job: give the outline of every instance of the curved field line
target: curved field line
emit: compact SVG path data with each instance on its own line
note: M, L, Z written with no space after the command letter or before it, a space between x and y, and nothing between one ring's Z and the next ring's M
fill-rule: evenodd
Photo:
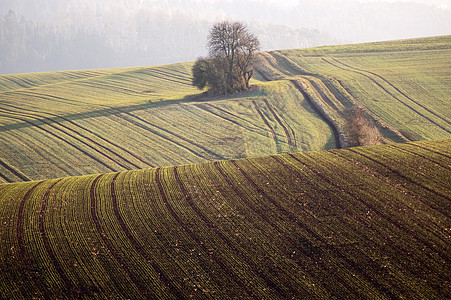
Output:
M49 238L45 229L45 213L46 211L48 199L51 189L63 179L59 179L54 183L47 188L43 196L42 201L41 210L39 214L39 231L44 243L44 248L46 252L50 258L50 260L63 282L64 286L62 293L66 296L74 297L77 296L76 288L71 281L66 275L60 263L55 254L49 241Z
M101 151L97 149L93 146L72 134L63 131L52 124L46 123L49 126L62 133L63 133L85 145L101 155L117 164L127 170L131 170L131 168L125 165L119 161L113 158ZM82 135L76 131L71 129L66 126L59 123L57 123L57 124L66 129L75 133L91 142L97 146L113 154L114 155L130 164L136 168L140 167L132 163L128 160L119 154L112 150L98 143L87 137Z
M235 166L242 174L254 189L258 191L258 193L264 197L267 201L271 203L285 216L294 224L322 243L322 244L327 246L333 250L333 255L337 255L341 259L351 266L356 270L362 270L359 266L348 258L340 250L335 247L329 245L327 241L313 230L306 225L300 218L287 210L279 203L266 193L263 189L259 187L251 177L241 168L239 166L235 161L231 161ZM289 168L292 173L296 173L298 176L302 176L298 172L290 167L282 161L279 157L275 156L269 156L273 159L279 164L285 168ZM370 280L368 280L372 277L365 272L363 272L365 279L374 284L379 291L383 291L391 295L391 292L387 290L378 283L376 284ZM323 269L327 270L327 265L322 265ZM352 290L352 286L346 285L348 289ZM306 249L306 255L311 255Z
M164 70L156 68L150 68L152 69L147 69L146 72L147 75L154 75L163 76L169 80L173 80L176 82L185 83L191 85L191 79L193 78L189 78L185 76L179 76L179 75L164 71Z
M192 80L192 77L180 76L176 74L171 73L160 69L156 69L154 68L150 70L161 75L166 76L169 78L173 78L179 80L184 81L191 84Z
M152 77L165 81L171 82L172 83L185 85L193 87L194 86L190 83L180 81L172 79L170 79L166 77L159 76L154 74L151 74L147 72L141 72L141 73L146 75Z
M95 77L100 77L105 76L108 74L91 71L92 72L72 71L63 71L60 73L67 77L63 81L55 80L54 77L50 79L50 82L45 81L48 79L44 79L36 83L32 82L27 84L32 84L29 86L18 85L22 88L17 88L0 91L1 94L7 91L14 91L20 89L26 89L37 88L39 87L60 85L66 83L70 83L77 80L90 80ZM10 79L10 75L3 77L14 82L14 81Z
M15 182L9 178L5 175L1 173L0 172L0 176L5 182L10 183Z
M24 240L24 212L25 206L33 191L40 185L46 181L40 181L30 188L21 200L18 212L16 229L17 235L18 251L20 255L21 259L21 263L25 270L25 274L20 274L20 276L26 280L23 281L30 281L37 285L40 291L44 293L43 297L50 300L48 293L44 283L39 275L39 271L34 269L35 267L35 263L33 259L29 253L28 253L26 244Z
M416 185L423 189L424 189L431 193L448 200L449 201L451 201L451 198L423 185L423 184L414 181L405 176L397 170L392 168L389 166L369 156L354 150L355 149L348 149L349 151L365 158L379 165L407 181L414 185ZM432 208L438 210L443 214L449 218L451 218L451 214L441 210L437 208ZM421 202L427 206L431 206L424 200L420 199Z
M109 81L103 82L98 81L94 82L81 81L77 81L73 83L75 84L74 85L91 88L92 89L100 89L110 91L117 92L121 94L132 95L136 95L137 91L118 86L117 84L116 86L113 82Z
M241 127L245 128L244 126L237 121L235 121L227 117L207 109L205 106L211 107L235 118L236 118L241 121L249 123L250 126L255 127L251 129L251 128L247 127L246 129L250 131L254 132L260 135L264 136L264 135L254 130L254 128L262 130L266 132L267 129L257 124L253 124L251 121L236 115L226 110L212 104L208 103L205 103L201 104L192 104L197 107L218 117L228 121L240 127Z
M113 209L116 219L117 219L122 230L126 235L133 247L150 265L157 273L160 279L164 284L165 286L169 288L171 292L175 295L177 299L183 299L184 297L182 292L176 287L163 270L158 264L157 262L147 255L143 249L142 245L138 242L129 229L121 215L119 209L117 201L117 197L115 187L115 182L120 173L117 173L111 181L110 186L112 199ZM152 294L152 298L157 296Z
M123 160L131 165L136 168L141 168L135 164L131 162L127 159L113 150L110 149L102 145L88 137L83 135L77 131L69 127L58 122L54 122L54 121L48 118L44 117L38 118L34 117L36 121L40 121L54 129L69 136L85 145L100 154L113 161L125 169L130 170L130 168L117 161L85 142L75 136L64 131L58 128L54 125L55 123L69 131L74 133L79 136L84 138L99 147L117 156L118 158ZM9 113L19 115L23 115L26 113L21 113L9 111ZM25 119L16 118L23 121ZM32 117L29 113L28 116ZM3 109L0 108L0 110L5 110Z
M372 176L374 176L380 180L384 182L394 188L397 189L403 193L407 194L421 202L426 206L433 210L439 211L440 213L449 218L451 216L447 212L447 210L442 210L438 207L434 207L426 200L424 200L412 191L406 189L401 185L391 182L388 178L376 171L368 168L361 164L359 161L345 156L340 153L335 152L331 152L331 154L335 155L353 164ZM402 177L411 183L420 187L423 188L423 186L419 184L407 179L408 178ZM388 170L392 172L391 168Z
M149 166L149 167L153 167L151 164L143 160L143 159L129 151L129 150L113 142L112 142L101 136L88 129L87 128L69 120L64 117L58 116L60 118L65 121L94 135L105 142L120 149L136 159ZM105 149L117 155L122 159L130 164L136 168L140 168L139 166L131 162L110 149L106 147L102 146ZM97 144L97 143L90 139L86 137L88 139Z
M182 144L173 139L164 136L156 130L149 127L148 125L154 126L154 125L148 122L144 121L145 125L121 115L122 114L126 114L124 115L131 117L139 119L137 120L142 120L142 119L133 115L129 113L118 110L121 114L117 114L116 116L121 119L126 121L151 133L170 143L174 144L175 146L180 147L194 155L200 158L205 158L201 154L195 151L189 147ZM156 127L159 129L159 127L155 126Z
M288 211L256 184L254 180L234 161L231 161L246 179L249 184L261 195L269 202L273 205L286 217L295 225L306 232L324 245L332 249L332 255L339 258L354 269L360 272L360 274L364 276L367 281L372 283L379 291L382 291L392 296L392 293L378 283L371 282L371 276L361 270L360 266L348 258L338 248L328 245L328 242L322 237L310 228L297 216ZM306 249L306 246L302 243L292 240L285 232L284 236L291 244L297 248L297 250L302 249L303 254L309 257L313 257L317 254L311 249ZM354 288L347 283L342 281L335 273L334 276L337 276L337 281L341 283L348 291L352 291L356 295L361 295ZM329 271L327 265L326 266L322 260L315 260L315 263L320 265L323 270L327 272ZM280 164L286 167L276 156L269 156L274 159ZM330 286L327 290L333 290ZM277 229L278 225L272 226ZM308 248L313 248L313 246L308 246Z
M201 145L186 138L167 129L163 128L151 123L144 119L129 112L122 111L120 108L115 108L120 112L136 119L146 124L146 125L143 125L136 122L133 122L124 118L126 120L138 126L159 136L164 139L172 142L178 146L183 148L196 155L196 156L203 157L203 156L188 147L184 146L181 144L171 139L165 137L160 134L155 130L152 129L147 126L148 125L157 128L157 129L175 137L189 144L193 145L202 150L206 153L213 156L217 159L224 159L224 157L213 152Z
M374 281L370 270L367 271L361 268L361 266L350 259L337 247L331 246L332 251L333 250L332 254L336 255L347 263L353 268L359 272L358 274L362 275L368 283L372 284L379 291L388 295L391 300L397 298L387 287L377 281ZM351 216L357 221L368 228L368 225L372 227L372 231L379 236L383 236L386 234L375 228L373 225L364 222L356 215L345 207L338 201L334 203L341 209ZM292 154L287 154L292 158L298 162L305 166L311 171L319 176L323 180L328 183L334 186L340 188L327 178L315 170L310 166L297 158ZM278 157L270 156L275 160L281 165L290 170L294 174L299 177L306 177L295 169L282 161ZM386 240L391 244L391 246L401 251L405 254L410 251L402 249L396 244L394 244L392 240L384 238ZM379 267L376 262L369 259L368 262L371 263L371 268L377 271ZM359 199L348 193L345 189L344 192L353 198ZM366 254L361 251L357 246L355 249L362 253L365 257ZM323 238L319 236L320 240Z
M127 274L128 278L132 281L134 286L138 289L141 295L148 296L149 291L147 286L144 286L142 280L134 274L126 262L129 261L120 255L118 250L114 247L110 239L104 229L103 229L98 216L97 207L96 190L95 192L96 185L99 179L105 175L100 173L93 181L90 188L90 197L91 217L94 223L97 232L101 238L103 242L107 248L109 253L113 256L115 260L121 267L123 271ZM122 285L118 281L118 276L112 276L113 280L118 288Z
M36 86L35 84L29 81L22 78L20 78L14 75L8 75L6 76L2 76L2 79L5 79L9 81L18 86L18 88L8 89L9 91L19 89L27 89Z
M272 107L266 98L263 99L267 107L278 123L283 129L285 133L287 139L287 143L291 146L296 146L295 145L296 143L296 141L294 145L292 141L289 133L286 127L281 120ZM294 133L293 129L291 129L293 134L295 134Z
M66 117L51 113L47 112L45 114L49 115L55 118L59 118L67 122L72 125L88 132L107 143L111 145L120 149L141 162L148 166L153 167L152 165L138 156L131 152L127 149L115 143L108 140L102 136L97 134L91 130L83 126L78 124L71 120L66 118ZM41 112L33 110L25 110L26 112L20 114L27 115L37 115L41 119L45 119L49 122L61 124L61 123L44 116ZM120 156L123 160L129 163L135 167L140 169L140 167ZM24 110L23 108L18 107L11 105L6 105L12 108L20 110ZM1 108L3 110L12 113L20 113L9 109ZM70 130L82 136L84 136L76 131L72 129L68 128ZM102 147L110 152L114 152L108 148ZM92 141L95 143L94 141L90 139Z
M382 89L394 99L417 114L443 130L451 134L451 131L442 126L420 112L416 109L401 100L392 93L389 91L382 85L374 79L368 75L356 70L352 67L345 66L352 69L347 69L339 66L323 58L322 59L322 60L331 65L340 69L350 71L361 75L367 78L378 86ZM432 112L431 112L423 106L419 104L415 101L413 101L414 103L423 108L427 111L436 116L447 123L448 124L450 124L450 122L446 120ZM334 59L337 63L344 64ZM390 86L392 86L391 83Z
M178 168L176 165L173 170L174 170L174 177L187 202L191 208L202 221L219 236L222 241L236 254L240 256L253 271L258 275L258 269L253 262L248 259L227 237L227 236L223 234L215 224L197 207L192 198L189 194L180 178L177 170ZM233 273L229 273L235 282L239 282L241 287L246 287L244 291L246 293L253 298L257 298L253 291L248 288L246 283L242 282L241 278L237 274ZM274 282L267 283L269 286Z
M409 195L419 201L432 210L434 210L449 218L450 214L446 212L446 210L442 209L438 206L434 207L426 200L424 200L413 192L405 189L401 186L391 182L388 178L376 171L371 172L360 164L356 164L357 161L350 158L345 157L336 153L332 153L352 163L362 169L366 172L376 177L380 180L405 194L411 194ZM413 231L408 231L405 226L401 226L391 221L391 217L387 216L384 218L397 227L405 232L412 233L412 236L416 236ZM397 172L396 171L396 175L404 179L413 184L425 189L430 190L426 187L413 181L408 178ZM423 240L417 239L420 243L426 244L431 250L436 248L427 242ZM367 158L374 162L378 162L363 154L352 151L350 151L354 149L348 149L350 152L355 153ZM434 236L440 239L440 237L435 234L435 232L428 229L424 229ZM379 163L380 165L394 173L393 170L381 163ZM370 206L371 209L377 213L382 216L382 213L377 210L375 210L373 206ZM449 262L451 259L443 259ZM429 254L427 255L431 258L434 258ZM368 202L363 201L364 205ZM415 214L415 212L412 213Z
M258 114L265 124L269 130L275 143L275 144L277 148L278 143L275 131L269 123L267 119L258 107L257 102L256 104L255 100L252 100L253 105Z
M326 94L322 88L314 81L303 77L303 79L307 80L316 92L318 92L321 97L326 103L328 105L332 107L332 109L338 112L340 110ZM326 87L328 86L325 86L329 91L329 92L333 93Z
M381 212L373 205L372 205L367 201L356 195L349 190L344 190L344 193L348 194L348 195L364 205L376 214L381 218L386 220L401 231L406 232L410 234L410 236L414 237L421 243L427 246L430 250L435 252L438 255L445 261L450 262L450 258L444 257L443 254L427 241L417 238L417 235L413 232L409 230L404 226L389 216ZM323 180L329 184L333 186L339 190L342 190L340 186L325 176L308 164L300 160L292 154L287 154L292 158L305 166L311 171L321 178ZM351 151L353 149L347 149Z
M174 69L166 67L160 67L159 69L167 70L167 71L179 73L183 75L188 76L191 78L192 78L192 73L190 73L185 71L181 71L177 69L174 68Z
M394 144L392 144L388 145L392 148L394 148L402 151L407 152L420 157L425 160L430 161L430 162L440 166L445 169L450 170L451 170L451 166L448 164L444 164L441 162L434 160L429 157L407 149L398 145ZM442 153L442 157L443 156L447 158L451 158L451 157L448 156ZM429 150L427 149L422 147L418 147L425 150ZM440 152L436 152L432 151L431 152L440 154Z
M289 77L294 75L290 73L289 72L286 68L280 68L281 65L280 65L278 60L277 59L273 54L269 52L265 52L266 55L262 55L272 68L273 68L279 72L279 75L287 76ZM275 61L276 62L272 62L271 59L272 57ZM297 73L297 71L294 72Z
M28 83L23 80L16 77L16 76L11 75L9 76L2 77L2 79L6 79L13 83L15 85L19 86L20 89L24 88L25 89L30 88L29 83ZM7 90L11 91L11 89L10 89ZM12 89L12 90L16 90L14 89Z
M13 174L24 181L31 181L31 179L26 176L27 175L21 173L21 172L16 170L12 167L10 166L6 163L0 158L0 165L4 167L4 168L8 170ZM2 177L7 178L2 175ZM13 181L8 181L11 182Z
M272 81L264 72L264 71L257 67L254 68L254 69L256 73L260 75L265 81Z
M315 103L299 83L297 80L290 80L294 85L301 93L306 101L309 105L320 118L329 126L332 131L334 137L335 145L336 149L341 149L342 147L340 141L340 135L337 128L329 118L317 107Z
M365 72L373 75L379 78L385 82L389 85L406 98L408 99L417 105L421 107L430 113L443 121L449 125L451 125L451 122L436 113L420 103L416 101L403 92L398 88L395 86L390 82L378 74L377 74L373 72L353 67L342 62L337 60L338 59L333 58L333 60L347 67L361 72Z
M447 158L451 159L451 156L448 155L442 152L437 151L424 146L419 144L413 143L409 143L409 145L416 147L432 152L432 153L440 155Z
M18 91L14 91L12 92L5 92L4 94L8 96L12 96L13 99L17 99L17 95L19 95L27 97L27 98L32 97L43 100L52 102L63 103L69 105L71 105L78 106L87 104L79 100L69 99L62 98L57 96L46 94L41 94L34 91L24 91L20 92Z
M92 159L110 170L114 172L116 170L89 153L63 138L52 132L46 129L27 120L23 120L26 122L33 126L34 126L53 136L58 139L66 143L74 148L78 150L82 153L86 155Z
M373 224L365 222L365 219L358 216L352 211L348 209L339 201L335 202L335 204L350 216L353 216L353 219L359 223L365 228L372 231L375 236L379 236L384 237L384 240L388 242L393 249L397 249L397 251L401 256L409 257L411 250L407 249L398 243L394 243L392 237L387 237L387 232L384 232L374 226ZM332 181L325 177L319 172L313 169L312 167L296 158L293 154L289 154L290 157L307 167L310 171L318 175L321 179L330 184L332 184ZM302 175L299 171L285 163L280 160L280 164L284 166L290 170L294 174L299 177L305 177L308 175ZM355 199L359 199L345 190L344 192L349 196ZM427 257L434 259L429 252ZM398 298L393 296L390 291L391 299ZM370 282L373 282L370 275ZM334 185L335 187L339 187L338 185ZM411 236L416 236L415 234ZM338 248L334 250L339 250ZM358 248L357 250L361 252Z
M208 253L209 251L208 247L200 239L194 232L194 231L190 229L188 225L184 223L181 219L177 214L172 206L169 202L168 197L165 191L161 182L160 176L160 172L161 168L155 168L155 182L157 186L163 201L170 214L183 230L183 231L187 233L191 239L195 241L196 245L202 248L203 253ZM242 282L239 276L236 275L221 259L217 257L214 252L211 255L212 258L225 273L231 275L237 286L245 286L245 283Z
M228 185L238 197L249 209L255 213L266 223L273 228L291 244L296 250L300 250L303 254L312 259L313 259L314 254L312 253L302 245L298 242L291 238L288 232L283 228L270 220L262 210L257 208L248 200L246 195L237 188L233 183L230 177L220 166L218 162L212 163ZM277 291L277 293L287 299L292 297L276 283L272 283L270 286ZM233 162L235 166L241 170L234 162L236 161L230 161ZM262 272L260 275L263 276L267 276ZM261 188L256 191L261 191ZM269 277L268 280L272 281Z
M92 159L104 166L112 171L117 171L117 170L109 166L94 156L90 154L84 150L80 148L71 142L56 134L38 125L33 123L29 120L16 117L11 117L18 119L31 125L31 126L36 127L45 132L64 142L88 156ZM119 165L121 165L122 164L118 163L110 157L84 142L77 138L72 136L74 138L100 154L105 157ZM64 133L64 132L53 126L49 124L46 125L48 125L56 130ZM69 136L71 136L71 135L65 133Z
M206 104L192 104L199 109L211 114L223 120L225 120L235 125L243 130L247 132L251 132L259 136L265 137L266 139L267 135L267 130L263 127L254 124L250 121L234 115L231 113L225 110L215 106L208 103L204 103ZM206 106L211 107L232 116L233 117L238 119L239 121L236 121L226 116L222 115L207 108ZM249 123L249 125L245 125L239 122L240 120L241 121Z

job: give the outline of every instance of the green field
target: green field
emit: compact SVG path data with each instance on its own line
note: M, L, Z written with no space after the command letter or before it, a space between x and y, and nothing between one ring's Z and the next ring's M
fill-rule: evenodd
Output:
M450 294L450 196L451 140L443 140L269 156L258 158L216 162L18 183L0 184L0 299L61 298L112 298L219 299L242 298L277 299L303 298L446 299Z
M268 66L264 69L268 77L276 79L290 77L303 81L308 91L340 129L343 125L344 111L352 105L358 105L365 108L375 121L387 141L425 140L449 138L451 134L451 113L449 106L451 99L451 72L451 36L441 37L327 47L321 47L309 49L277 51L267 53L265 61Z
M0 76L0 182L14 182L174 165L306 151L340 148L348 145L345 128L348 109L357 106L363 108L376 123L384 143L451 138L449 103L450 99L451 36L435 38L269 52L261 54L261 62L251 91L222 98L206 98L191 85L191 62L163 66L6 75Z
M191 86L190 63L157 67L12 75L0 76L0 136L0 182L9 182L41 179L181 164L311 150L330 149L335 147L330 128L312 109L297 90L287 82L259 82L253 91L227 98L202 99L199 92Z
M451 36L432 38L261 53L252 89L226 97L209 97L192 87L191 62L161 66L7 75L0 76L0 299L189 299L447 299L451 294L451 218L451 114L449 109L451 97ZM380 131L383 145L350 148L346 128L349 110L359 106Z

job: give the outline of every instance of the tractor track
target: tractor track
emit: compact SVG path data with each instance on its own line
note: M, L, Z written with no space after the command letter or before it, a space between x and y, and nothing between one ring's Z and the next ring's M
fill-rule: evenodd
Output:
M320 118L331 128L333 135L336 149L341 149L342 147L340 140L340 136L339 132L337 128L329 118L318 108L313 100L305 91L298 81L293 79L294 80L290 80L299 91L301 92L303 96L306 100L309 105Z
M117 116L122 119L131 123L161 138L182 148L196 156L202 158L206 158L203 154L196 151L187 146L186 146L176 140L178 139L196 147L216 159L223 159L222 156L213 152L201 145L186 138L167 129L162 128L144 119L129 112L124 111L119 108L115 109L121 114L128 116L130 118L127 118L118 114ZM166 136L160 133L162 132L166 133ZM138 121L131 120L131 118L135 119ZM175 139L169 137L171 136L175 137Z
M451 134L451 131L436 122L430 118L426 116L410 105L401 100L395 95L369 75L362 73L367 72L373 74L367 71L357 69L353 67L348 66L342 63L335 59L333 60L346 67L342 67L327 60L322 57L322 60L331 65L340 69L350 71L358 74L367 78L379 87L386 93L398 102L426 120L435 125L446 132ZM375 74L383 80L393 88L398 91L408 99L414 103L445 122L450 125L450 122L438 115L412 99L406 95L397 88L387 81L381 77L379 75Z
M114 172L118 170L114 168L102 161L100 159L84 150L80 147L69 141L61 136L34 123L26 119L18 117L14 117L10 116L11 118L15 118L21 121L29 124L33 127L35 127L43 131L59 140L60 140L81 152L110 170ZM70 137L71 137L91 149L95 152L116 164L127 170L131 169L109 156L92 146L78 138L60 129L53 125L44 122L44 125L47 125L52 128L58 132L63 133ZM43 123L42 119L39 120Z
M444 118L428 108L417 101L416 101L403 92L402 91L380 75L373 72L361 69L356 68L346 64L334 58L333 59L334 61L343 65L347 67L361 72L365 72L373 75L379 78L385 82L394 89L406 98L410 100L412 102L421 107L427 111L431 114L440 119L449 125L451 125L451 122Z
M267 119L261 111L258 106L254 99L252 101L253 105L256 111L266 126L268 128L274 142L277 150L277 152L279 152L278 149L279 150L277 137L274 129L269 123Z
M295 141L293 144L291 137L287 128L279 117L274 110L272 106L271 106L266 98L263 99L263 100L266 106L273 116L277 122L283 129L284 130L288 145L292 146L296 146L296 142L293 129L290 127L291 130Z
M0 158L0 165L2 166L16 176L24 181L31 181L31 179L29 178L24 174L23 173L16 170L11 166L10 166ZM14 182L9 180L6 176L6 175L1 175L3 178L9 182Z
M89 133L110 145L120 149L142 163L151 167L155 167L149 163L127 149L115 143L110 141L89 129L84 126L80 125L69 119L64 116L60 116L52 113L46 113L54 118L58 118L69 123L70 124L85 131ZM9 109L1 108L4 110L11 113L19 113L25 116L28 115L35 115L40 118L36 118L36 122L42 119L48 120L46 122L57 123L62 126L61 122L58 122L54 119L49 118L36 111L32 110L27 110L27 112L20 113ZM136 168L140 168L140 167L126 159L126 158L118 154L114 151L110 149L100 145L104 149L117 155L121 159L122 159ZM96 144L99 144L91 139L83 135L77 131L66 126L63 126L70 130L76 133L81 136L86 138ZM24 110L20 108L12 105L7 105L13 108L19 110Z

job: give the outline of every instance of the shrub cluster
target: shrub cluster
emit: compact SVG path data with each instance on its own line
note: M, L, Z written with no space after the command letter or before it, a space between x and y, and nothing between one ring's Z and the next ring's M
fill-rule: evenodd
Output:
M209 52L209 57L205 58L199 58L195 63L192 69L193 75L193 84L200 89L208 88L211 93L221 95L228 94L249 88L249 82L253 74L253 70L256 59L256 54L259 50L260 43L257 37L249 31L244 23L238 22L234 22L224 21L213 25L210 31L208 44Z

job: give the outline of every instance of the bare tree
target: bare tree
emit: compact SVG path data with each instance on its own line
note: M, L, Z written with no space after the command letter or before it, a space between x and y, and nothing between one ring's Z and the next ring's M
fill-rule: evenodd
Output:
M256 54L259 50L260 44L258 38L247 29L246 25L240 22L234 22L225 21L212 25L208 39L209 59L202 58L198 59L193 67L193 84L201 89L209 87L214 93L225 94L245 89L249 87L249 82L253 74L253 69L256 59Z

